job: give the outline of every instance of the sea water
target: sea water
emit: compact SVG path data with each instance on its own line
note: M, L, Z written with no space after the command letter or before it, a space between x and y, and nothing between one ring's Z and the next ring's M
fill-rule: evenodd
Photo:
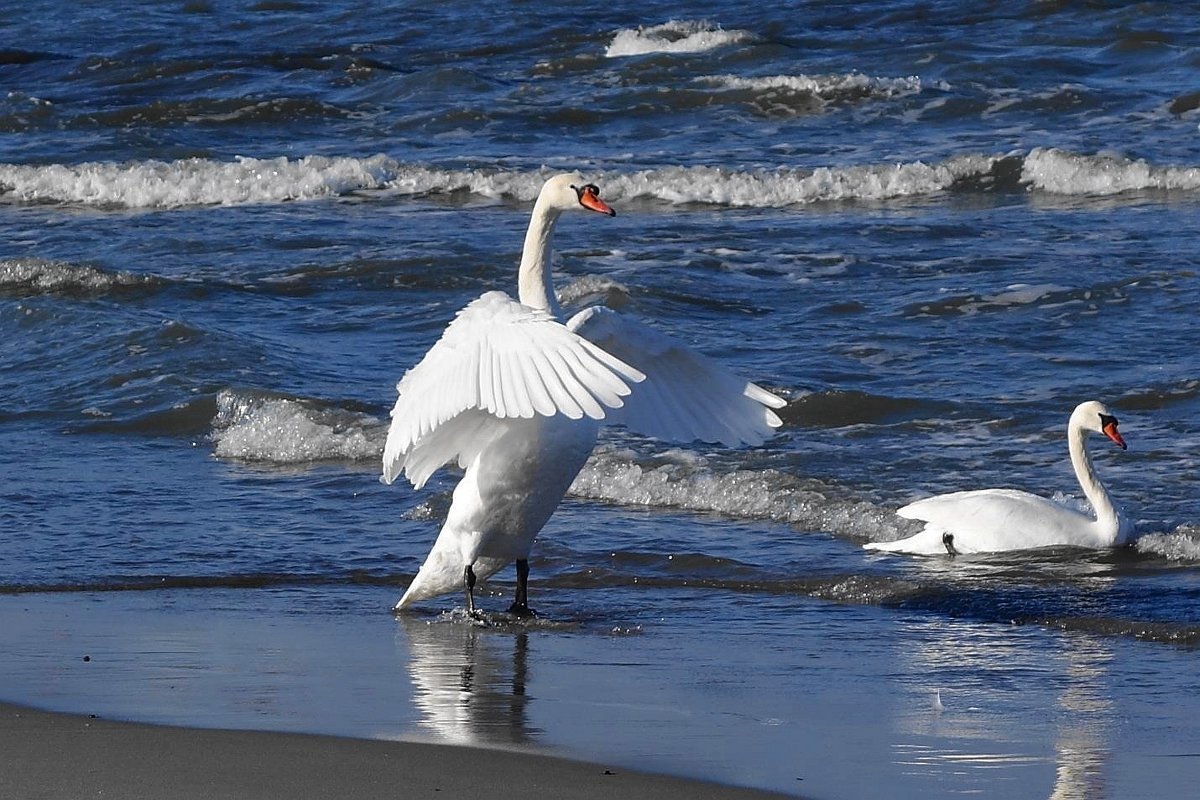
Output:
M520 746L822 797L909 796L1161 797L1197 768L1196 646L1200 639L1200 360L1196 355L1200 146L1196 17L1181 6L929 3L680 6L676 3L530 4L28 2L0 19L0 571L3 699L136 719ZM457 476L445 470L420 492L376 481L395 384L463 305L489 289L511 290L530 206L546 176L580 169L619 215L565 217L557 232L556 281L566 307L604 303L673 335L788 399L782 430L759 449L660 442L609 429L534 549L532 601L545 620L528 628L479 629L463 621L459 596L431 600L397 621L387 613L427 553ZM1072 407L1099 398L1118 413L1129 451L1092 440L1097 471L1137 526L1137 541L1114 552L1051 551L949 560L879 556L860 546L913 533L894 508L932 493L986 487L1022 488L1088 510L1066 458L1065 426ZM512 577L501 572L480 603L505 607Z

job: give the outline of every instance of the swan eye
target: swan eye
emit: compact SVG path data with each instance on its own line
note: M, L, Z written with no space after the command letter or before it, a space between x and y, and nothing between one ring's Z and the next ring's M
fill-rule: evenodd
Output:
M1119 425L1118 420L1115 416L1100 414L1101 429L1111 425Z

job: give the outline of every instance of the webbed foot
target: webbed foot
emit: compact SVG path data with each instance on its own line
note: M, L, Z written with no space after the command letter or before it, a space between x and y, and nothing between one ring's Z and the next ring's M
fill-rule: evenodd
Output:
M508 613L516 617L526 619L538 618L537 613L524 602L515 602L508 608Z

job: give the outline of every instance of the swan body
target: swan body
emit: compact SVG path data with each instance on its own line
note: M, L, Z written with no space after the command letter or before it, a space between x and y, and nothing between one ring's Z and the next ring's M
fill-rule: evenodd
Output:
M550 268L552 231L561 213L578 210L615 214L578 173L571 173L548 179L535 202L518 272L518 300L500 292L488 292L462 309L422 360L401 378L383 457L383 482L390 483L403 474L418 490L437 469L453 460L464 470L446 519L421 569L395 607L398 611L422 599L465 588L468 610L474 614L473 585L515 560L517 567L517 589L511 613L531 614L527 604L528 557L534 541L590 455L603 423L619 423L645 435L685 441L697 439L730 445L759 444L782 423L773 410L786 402L667 336L604 308L589 308L564 321L553 288Z
M1043 497L1012 489L991 489L957 492L926 498L900 508L896 513L901 517L924 521L926 526L917 534L899 541L867 543L865 549L927 555L1011 551L1053 546L1069 546L1100 549L1122 544L1133 535L1133 524L1114 505L1107 491L1095 474L1086 445L1088 433L1102 433L1124 450L1126 445L1119 432L1117 418L1100 402L1088 401L1076 407L1068 422L1068 438L1071 460L1078 480L1095 513L1094 518Z

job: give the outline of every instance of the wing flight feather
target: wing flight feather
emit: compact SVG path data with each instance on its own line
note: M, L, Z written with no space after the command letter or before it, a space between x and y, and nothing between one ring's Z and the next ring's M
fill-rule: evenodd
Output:
M422 360L401 378L383 458L383 481L390 483L403 472L416 485L424 482L436 469L470 449L469 439L491 429L488 420L564 414L568 417L602 419L630 393L629 384L644 380L643 373L567 328L548 314L522 305L501 292L488 292L462 309Z
M647 379L634 385L619 409L611 403L607 418L645 435L680 441L702 440L732 445L761 444L782 422L772 409L781 408L787 402L755 384L747 382L714 361L654 329L602 307L593 307L577 313L566 325L604 352L645 375Z

